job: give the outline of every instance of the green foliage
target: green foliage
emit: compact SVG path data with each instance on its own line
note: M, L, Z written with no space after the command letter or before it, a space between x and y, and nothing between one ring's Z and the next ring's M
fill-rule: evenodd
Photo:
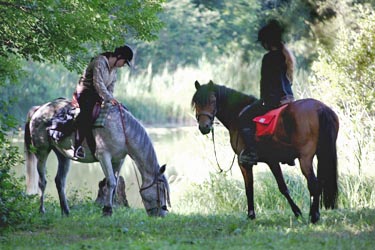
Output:
M321 82L333 89L330 93L332 102L339 105L343 108L348 106L361 109L365 108L366 112L373 112L373 106L375 102L375 87L374 83L375 75L375 68L373 64L375 57L375 36L373 32L375 25L375 14L372 9L368 9L358 6L352 13L355 17L355 27L348 30L343 21L339 19L335 22L342 22L336 36L340 38L331 51L323 48L319 49L319 60L313 66L314 75L313 82Z
M41 63L23 62L23 76L18 84L10 83L12 82L7 83L3 86L0 86L0 90L3 94L1 99L6 103L10 104L8 108L13 117L15 117L20 124L24 124L27 112L33 106L40 105L56 98L61 97L71 98L76 86L76 84L79 78L78 75L68 71L60 64L52 65L48 63Z
M375 36L373 31L375 28L375 12L370 8L366 8L362 6L356 6L351 13L344 16L338 16L334 22L338 25L337 36L337 41L331 49L319 46L319 57L312 67L312 73L308 87L311 91L311 95L325 102L333 107L338 114L340 121L340 135L338 144L340 159L349 170L356 173L371 170L375 157L373 153L375 149L375 114L374 110L375 98L375 68L373 63L375 58ZM348 29L347 19L351 20L352 29Z
M27 196L24 190L23 180L17 179L11 171L12 168L21 161L22 156L18 152L18 147L12 146L8 140L4 138L0 138L0 230L9 226L15 227L22 223L29 222L35 214L34 213L36 205L36 199L31 196Z
M249 1L242 0L234 1L220 1L220 4L213 6L209 6L189 0L169 0L164 6L164 11L159 15L165 26L158 34L159 39L150 43L135 42L137 49L137 63L145 68L147 64L152 63L154 73L160 73L166 64L169 70L174 70L179 66L184 66L198 63L203 56L212 62L218 57L224 55L228 58L232 57L234 51L246 51L243 55L247 57L247 54L254 54L251 49L255 48L256 42L257 16L255 14L259 9L258 1L253 0Z
M0 2L0 8L1 16L0 39L2 46L0 50L0 55L4 57L10 52L19 57L41 62L46 60L54 63L61 62L70 70L77 70L83 66L87 60L88 46L99 46L105 49L112 49L116 46L122 45L129 36L144 40L151 40L156 38L155 33L163 26L155 14L161 11L161 4L164 0L149 0L143 1L131 0L121 3L117 1L81 1L67 0L57 1L53 0L33 1L12 0L7 2Z

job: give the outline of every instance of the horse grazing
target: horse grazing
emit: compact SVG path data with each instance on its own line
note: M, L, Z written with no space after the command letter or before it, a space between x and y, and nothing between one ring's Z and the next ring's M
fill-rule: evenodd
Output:
M103 215L112 215L113 196L117 182L117 176L128 153L135 162L142 177L142 184L140 188L141 197L148 215L155 216L165 216L167 212L166 200L169 204L169 183L164 175L165 165L160 167L151 141L144 127L122 105L111 106L104 127L93 128L93 134L96 144L96 149L94 153L91 152L85 139L82 145L86 153L85 158L76 160L85 163L90 163L99 161L107 181L107 195L104 202ZM41 191L40 204L40 212L45 213L44 200L44 194L46 186L46 161L51 149L56 154L58 161L58 168L55 182L58 192L62 215L69 215L69 209L65 192L66 177L70 167L70 161L73 157L74 133L58 142L49 137L46 130L48 122L61 108L72 108L69 100L60 98L38 107L32 107L27 116L27 122L25 126L25 144L27 176L27 194L37 193L39 187Z
M282 112L277 122L275 133L271 138L257 140L256 144L259 160L269 166L277 182L280 191L287 199L296 218L303 214L291 198L282 173L279 163L293 163L295 158L299 159L301 171L306 178L312 202L310 208L311 223L315 223L320 219L319 202L321 196L325 208L334 209L337 205L337 196L338 192L337 181L337 161L336 142L339 126L338 117L330 108L321 102L313 99L302 99L289 104ZM211 80L208 84L201 85L197 80L195 83L196 91L192 99L192 106L195 110L197 120L201 134L208 134L213 128L213 122L215 115L229 131L231 147L238 156L244 148L244 144L239 134L238 121L238 115L246 106L255 102L256 98L226 87L214 84ZM253 191L253 173L252 168L246 168L239 163L245 184L248 206L248 215L249 219L255 219ZM318 163L316 176L313 169L313 158L316 154Z

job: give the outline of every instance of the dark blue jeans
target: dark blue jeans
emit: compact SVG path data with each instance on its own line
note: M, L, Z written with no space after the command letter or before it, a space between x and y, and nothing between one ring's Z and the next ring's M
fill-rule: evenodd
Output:
M78 101L80 109L80 112L77 118L76 117L76 122L78 130L78 135L76 138L76 147L80 146L87 134L91 129L93 121L92 120L92 115L93 109L96 103L97 102L101 100L101 99L97 93L89 90L85 91L82 91L84 92L78 94Z
M240 129L251 128L254 132L255 135L255 123L251 120L256 117L264 114L270 110L275 108L275 107L263 105L263 100L259 100L254 102L254 103L250 105L240 114L239 119L239 127Z

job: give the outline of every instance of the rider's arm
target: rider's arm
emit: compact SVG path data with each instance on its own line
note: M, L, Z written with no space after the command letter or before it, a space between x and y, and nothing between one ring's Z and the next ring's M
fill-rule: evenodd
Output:
M105 101L109 101L113 99L113 94L112 96L113 90L113 85L111 84L110 88L111 92L105 84L105 80L106 82L110 76L109 77L109 72L108 68L107 63L106 61L99 57L100 58L97 58L94 65L93 74L93 83L94 87L101 98Z

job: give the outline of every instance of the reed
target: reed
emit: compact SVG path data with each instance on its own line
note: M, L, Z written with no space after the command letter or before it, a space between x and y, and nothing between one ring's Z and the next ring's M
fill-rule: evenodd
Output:
M246 91L250 94L258 95L259 71L260 66L259 62L255 62L246 64L241 64L241 54L233 55L235 56L218 58L214 63L210 63L205 57L201 58L197 65L193 66L178 67L175 71L169 73L167 65L164 66L164 70L158 74L153 74L153 65L150 64L146 70L137 70L137 74L127 71L121 71L115 92L115 96L122 102L141 120L146 123L159 124L184 124L192 125L194 122L190 105L192 96L195 91L194 82L197 80L203 83L213 80L214 82L242 90Z

